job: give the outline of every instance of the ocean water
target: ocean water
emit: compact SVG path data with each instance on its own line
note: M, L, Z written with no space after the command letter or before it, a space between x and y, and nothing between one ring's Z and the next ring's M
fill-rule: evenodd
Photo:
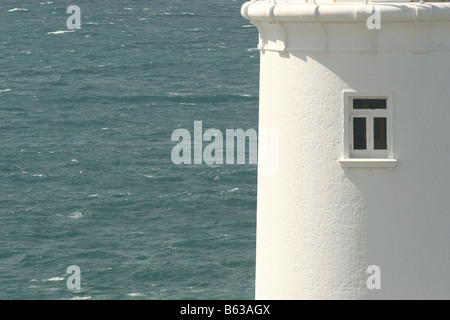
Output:
M203 128L258 130L258 108L259 53L256 49L258 31L240 16L240 8L244 1L220 0L146 0L124 1L115 0L23 1L2 0L0 7L0 299L254 299L256 196L256 165L174 165L170 154L176 143L171 141L171 133L179 127L193 131L193 121L203 121ZM81 30L69 30L66 25L68 5L78 5L81 10ZM70 275L66 272L69 265L78 265L81 271L81 290L69 290L66 283Z

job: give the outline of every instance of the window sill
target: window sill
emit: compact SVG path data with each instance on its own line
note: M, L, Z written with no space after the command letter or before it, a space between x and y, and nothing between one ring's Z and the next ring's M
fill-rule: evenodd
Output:
M347 168L393 168L397 165L397 160L395 159L384 159L362 158L352 158L350 159L342 159L338 160L342 167Z

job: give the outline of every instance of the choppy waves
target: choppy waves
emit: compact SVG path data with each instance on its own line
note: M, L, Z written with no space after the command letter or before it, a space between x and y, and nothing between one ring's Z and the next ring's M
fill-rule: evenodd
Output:
M191 129L194 120L202 120L209 126L221 128L258 128L258 62L247 49L257 42L256 30L242 27L243 21L239 13L240 3L226 0L216 1L214 6L205 6L203 0L156 2L137 0L129 4L81 0L82 27L75 31L66 29L65 5L58 2L29 2L22 8L5 8L2 17L4 39L0 59L0 132L2 144L0 155L0 234L0 268L2 275L2 299L253 299L256 196L256 165L228 165L218 166L196 165L176 166L171 161L171 131L181 127ZM72 292L66 286L68 265L78 265L81 270L81 291ZM83 12L90 12L84 21Z

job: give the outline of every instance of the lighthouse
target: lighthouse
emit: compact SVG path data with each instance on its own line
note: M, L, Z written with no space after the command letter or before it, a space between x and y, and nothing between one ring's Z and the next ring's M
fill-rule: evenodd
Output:
M255 25L259 31L260 74L259 131L278 132L279 142L276 151L278 171L258 170L256 269L255 299L450 299L450 3L438 2L310 0L252 1L243 4L241 14ZM259 169L264 162L260 153L258 161Z

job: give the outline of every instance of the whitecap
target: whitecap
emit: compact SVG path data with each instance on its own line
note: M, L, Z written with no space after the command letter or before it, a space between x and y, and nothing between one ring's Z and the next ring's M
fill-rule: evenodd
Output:
M11 92L11 89L7 88L8 89L0 90L0 94L2 92Z
M98 197L98 194L90 194L92 195L88 195L88 197L94 197L92 198Z
M45 175L41 174L34 174L31 176L36 177L45 177Z
M230 192L238 191L241 189L237 188L233 188L233 189L227 191Z
M72 159L71 162L76 163L78 163L78 160L76 159Z
M12 8L14 9L10 9L9 12L22 11L28 11L28 9L24 8Z
M62 34L69 32L75 32L75 30L63 30L65 31L60 30L62 31L48 32L46 33L49 34L53 34L57 35Z
M149 178L154 178L154 176L150 175L143 175L144 177Z
M135 297L141 296L144 294L138 293L129 293L128 296Z
M77 296L70 299L73 300L86 300L91 299L91 296L79 297L81 296Z
M77 211L72 213L69 216L70 219L74 219L77 220L82 218L83 216L83 214L81 212Z
M62 277L55 276L57 277L54 277L47 279L41 281L62 281L65 279Z

